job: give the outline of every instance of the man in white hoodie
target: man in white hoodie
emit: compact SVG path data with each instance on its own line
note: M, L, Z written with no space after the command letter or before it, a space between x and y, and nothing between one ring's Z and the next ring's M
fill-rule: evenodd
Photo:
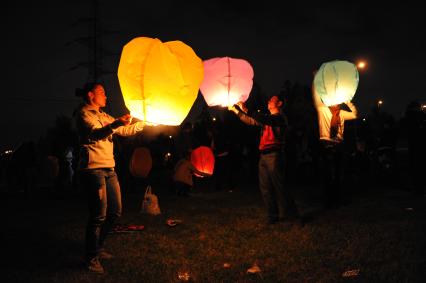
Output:
M98 83L88 83L81 89L76 89L76 95L82 98L84 102L75 112L74 116L79 136L80 150L80 159L79 166L81 183L88 196L89 212L89 217L86 229L86 261L88 270L97 273L103 273L104 269L99 260L112 258L112 255L104 250L105 239L116 221L121 215L122 210L120 186L114 169L115 165L112 136L115 134L125 136L133 135L143 130L145 123L141 121L131 124L132 118L128 113L116 119L101 110L106 106L106 98L104 87Z
M357 119L357 108L350 102L345 103L351 111L342 110L339 105L326 106L316 92L314 86L312 86L312 93L314 105L317 111L319 127L320 151L320 167L322 180L322 184L324 192L324 205L326 209L334 209L339 207L341 199L340 192L340 184L342 173L342 145L344 134L344 124L346 120Z

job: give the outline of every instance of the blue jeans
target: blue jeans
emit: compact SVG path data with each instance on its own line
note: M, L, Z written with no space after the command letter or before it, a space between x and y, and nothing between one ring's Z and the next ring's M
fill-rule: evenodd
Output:
M86 229L86 256L89 260L98 255L99 251L103 248L105 239L112 228L116 220L120 217L122 212L121 193L117 175L113 168L104 168L100 169L94 169L82 172L81 177L82 184L87 194L89 210L89 217Z
M268 220L273 221L277 221L281 217L298 217L299 215L295 202L291 193L288 188L285 187L284 182L284 160L283 155L280 151L270 152L271 153L260 154L258 166L259 172L259 188L266 206Z

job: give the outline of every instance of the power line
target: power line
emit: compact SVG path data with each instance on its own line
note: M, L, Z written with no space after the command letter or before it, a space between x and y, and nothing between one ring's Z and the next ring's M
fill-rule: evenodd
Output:
M77 98L74 99L57 98L26 98L20 97L22 98L16 97L12 98L3 98L2 101L17 102L37 102L41 103L46 102L81 102L81 99ZM109 97L108 96L108 101L114 102L112 101L117 101L117 99Z
M15 97L13 98L3 98L4 101L17 102L37 102L41 103L48 102L78 102L82 100L78 99L68 99L50 98L23 98Z

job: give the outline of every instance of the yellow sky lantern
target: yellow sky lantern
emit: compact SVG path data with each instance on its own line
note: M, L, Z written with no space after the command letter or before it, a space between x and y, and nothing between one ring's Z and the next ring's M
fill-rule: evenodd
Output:
M155 124L174 125L180 125L188 114L197 96L200 85L203 79L203 65L202 61L189 46L180 41L162 42L158 39L154 39L146 37L138 37L126 44L123 49L118 69L118 77L124 101L132 116Z

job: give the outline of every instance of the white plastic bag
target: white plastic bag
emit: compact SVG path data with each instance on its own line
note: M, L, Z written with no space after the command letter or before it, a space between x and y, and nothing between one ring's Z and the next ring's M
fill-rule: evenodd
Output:
M158 201L158 197L154 194L153 195L151 186L147 186L144 197L142 203L141 209L141 213L144 213L152 215L157 215L161 214L161 213Z

